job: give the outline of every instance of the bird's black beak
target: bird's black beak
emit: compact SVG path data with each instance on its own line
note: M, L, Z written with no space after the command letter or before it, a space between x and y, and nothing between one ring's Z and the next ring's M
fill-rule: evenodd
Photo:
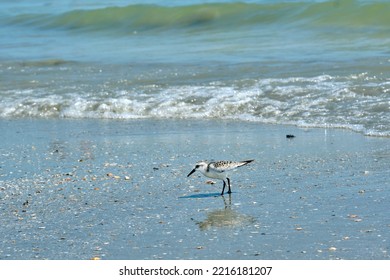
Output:
M188 177L193 174L196 170L195 168L186 176Z

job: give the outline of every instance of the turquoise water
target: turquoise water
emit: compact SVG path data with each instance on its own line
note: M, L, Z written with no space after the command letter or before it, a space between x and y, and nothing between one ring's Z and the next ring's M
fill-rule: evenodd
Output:
M390 4L386 1L198 1L124 1L62 1L58 3L47 1L5 1L0 3L0 118L115 118L230 119L264 123L289 124L305 127L336 127L350 129L368 135L390 137Z

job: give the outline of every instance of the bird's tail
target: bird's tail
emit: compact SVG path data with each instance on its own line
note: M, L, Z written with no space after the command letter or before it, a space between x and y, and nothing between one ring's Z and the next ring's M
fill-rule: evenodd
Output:
M239 162L243 164L241 166L248 164L254 161L253 159L251 160L246 160Z

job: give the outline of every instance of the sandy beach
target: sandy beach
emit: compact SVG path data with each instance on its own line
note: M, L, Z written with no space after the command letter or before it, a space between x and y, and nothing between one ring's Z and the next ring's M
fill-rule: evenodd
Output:
M209 121L137 120L133 121L81 120L0 120L1 139L0 156L0 221L1 225L0 259L30 260L35 259L207 259L389 259L390 225L388 210L390 203L390 138L367 137L347 130L325 129L304 129L291 126L268 125L243 122ZM220 196L222 185L220 181L210 184L209 180L198 173L190 178L185 177L197 161L204 160L234 160L255 159L254 163L241 168L231 176L233 194ZM289 133L295 138L285 138Z

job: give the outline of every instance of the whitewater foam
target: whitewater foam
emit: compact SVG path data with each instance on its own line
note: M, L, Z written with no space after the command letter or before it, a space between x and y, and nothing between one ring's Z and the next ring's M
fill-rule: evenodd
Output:
M361 93L354 91L355 86L348 79L326 75L322 75L311 78L299 77L292 77L284 79L271 78L248 81L230 85L198 85L141 87L131 90L112 91L104 93L82 92L62 94L39 94L31 89L10 94L0 105L0 116L4 118L21 117L70 118L96 118L123 119L146 118L207 119L231 119L279 124L290 124L306 127L327 127L348 128L368 135L389 136L390 129L386 124L390 123L389 102L385 91L380 95L365 90ZM379 84L380 89L389 86L388 81ZM361 75L361 80L366 80L365 75ZM378 83L372 90L378 89ZM368 89L374 87L370 85Z

